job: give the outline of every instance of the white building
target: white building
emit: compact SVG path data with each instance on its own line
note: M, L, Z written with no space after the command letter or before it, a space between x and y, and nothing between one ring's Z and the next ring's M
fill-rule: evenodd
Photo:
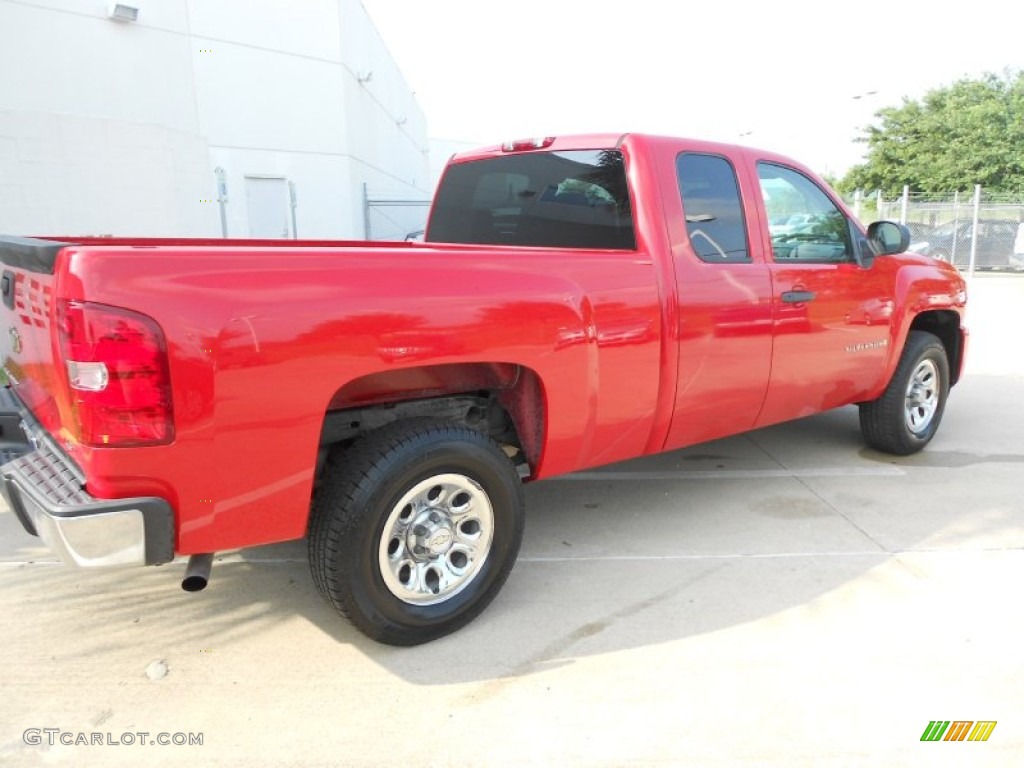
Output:
M425 118L359 0L125 0L116 6L107 0L0 0L0 233L26 235L221 236L221 209L229 236L327 238L363 238L365 231L364 188L375 198L421 199L431 194ZM227 200L222 206L218 201L217 168L223 169Z

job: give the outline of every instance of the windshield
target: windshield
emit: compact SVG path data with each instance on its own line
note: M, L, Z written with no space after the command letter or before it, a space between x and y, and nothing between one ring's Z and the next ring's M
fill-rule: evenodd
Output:
M608 249L635 249L635 238L623 157L618 150L576 150L560 152L525 152L452 165L447 169L439 187L427 232L427 241L551 247Z

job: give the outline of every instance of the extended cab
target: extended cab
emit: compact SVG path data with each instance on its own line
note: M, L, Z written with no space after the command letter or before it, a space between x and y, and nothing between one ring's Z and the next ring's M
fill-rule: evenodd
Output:
M325 599L369 636L395 645L420 643L464 626L496 595L516 559L524 522L522 482L676 448L856 403L867 444L898 455L918 451L936 434L950 388L960 377L965 353L965 283L953 266L909 253L907 229L885 221L864 229L814 173L784 157L748 148L628 133L513 142L452 157L440 183L423 243L47 238L2 239L2 363L9 382L0 403L3 493L28 532L40 535L65 561L79 566L154 565L191 555L183 587L203 588L217 551L308 537L312 576Z

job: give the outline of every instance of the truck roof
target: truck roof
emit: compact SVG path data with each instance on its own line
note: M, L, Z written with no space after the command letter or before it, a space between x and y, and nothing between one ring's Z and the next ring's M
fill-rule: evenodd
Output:
M641 141L650 145L685 145L688 150L716 154L733 154L737 152L753 151L762 159L779 161L804 170L808 170L801 162L774 152L747 146L690 137L671 136L633 132L620 133L599 133L533 137L513 139L500 144L484 146L456 153L451 156L448 163L459 163L505 155L520 151L560 151L618 149L627 141Z

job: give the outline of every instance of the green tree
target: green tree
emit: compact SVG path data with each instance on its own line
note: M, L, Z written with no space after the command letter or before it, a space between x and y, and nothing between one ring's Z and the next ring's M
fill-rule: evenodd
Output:
M963 79L950 86L928 91L921 100L904 99L901 106L883 108L876 113L878 124L867 128L860 140L868 144L867 161L850 169L837 187L842 193L849 193L858 188L868 191L879 189L887 196L898 196L905 184L915 192L940 193L969 189L979 183L989 192L1024 192L1024 72L1007 72L1001 76L989 73L978 79Z

